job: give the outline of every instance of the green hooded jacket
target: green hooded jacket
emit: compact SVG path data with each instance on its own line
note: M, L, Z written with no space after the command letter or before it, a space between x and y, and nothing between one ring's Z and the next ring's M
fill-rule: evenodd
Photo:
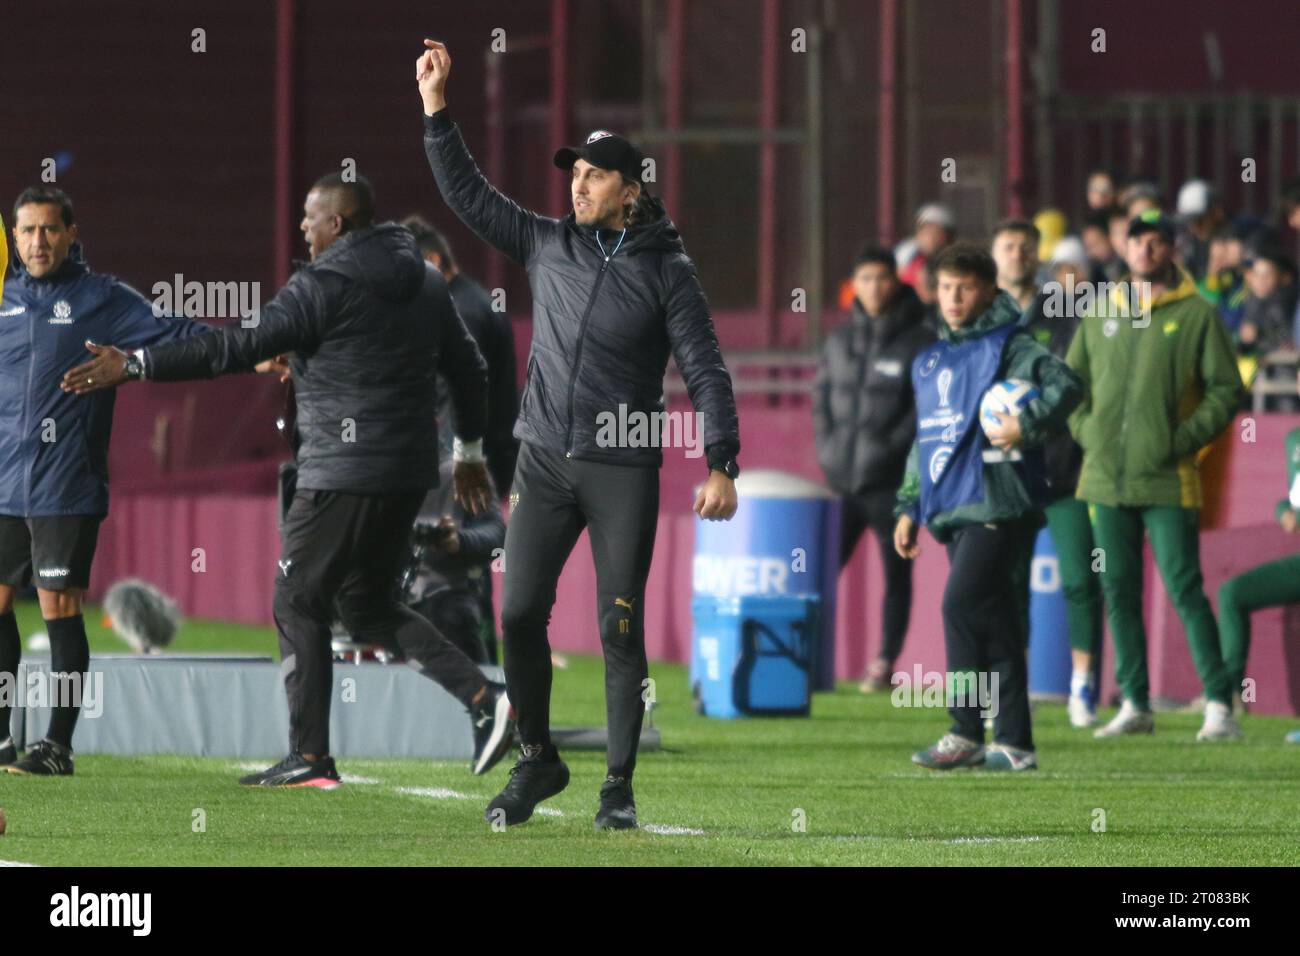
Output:
M1128 318L1121 284L1082 321L1065 359L1083 379L1088 392L1068 423L1085 454L1076 496L1090 503L1112 506L1172 506L1201 508L1203 501L1197 454L1231 423L1242 396L1242 385L1228 331L1212 306L1199 295L1192 277L1179 269L1179 282L1152 301L1148 317Z
M1083 396L1083 383L1077 375L1021 327L1007 338L996 379L1020 379L1034 383L1041 394L1022 409L1019 418L1023 446L1041 445L1046 438L1065 431L1068 417ZM986 462L983 466L985 500L937 513L929 523L931 534L942 543L958 528L967 525L1010 521L1036 515L1041 523L1041 505L1033 501L1013 462ZM981 336L1000 326L1020 323L1021 310L1012 296L999 291L987 311L955 331L941 320L939 331L941 339L956 344ZM905 475L897 495L896 516L913 511L920 499L919 450L914 440L908 457Z

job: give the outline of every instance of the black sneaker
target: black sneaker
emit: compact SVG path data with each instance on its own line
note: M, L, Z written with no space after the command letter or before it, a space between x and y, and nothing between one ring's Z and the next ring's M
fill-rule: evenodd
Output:
M332 757L326 756L315 761L308 761L299 753L293 752L277 764L264 771L242 777L238 783L245 786L280 787L313 787L325 790L336 790L342 783Z
M595 828L599 830L608 829L636 829L638 825L634 798L630 781L624 777L611 775L606 777L600 791L600 806L595 819Z
M569 782L569 770L552 746L549 758L542 752L522 755L510 772L510 782L486 808L485 817L489 824L495 824L502 818L507 826L525 822L529 819L538 803L563 791Z
M17 758L17 749L11 737L0 743L0 766L7 766L16 762Z
M46 775L71 776L74 772L72 750L50 740L41 740L27 751L24 757L8 765L4 769L9 773L19 775Z
M515 723L512 709L504 686L499 684L489 684L482 703L472 713L474 728L474 753L471 772L475 775L485 774L497 764L509 750L515 738Z

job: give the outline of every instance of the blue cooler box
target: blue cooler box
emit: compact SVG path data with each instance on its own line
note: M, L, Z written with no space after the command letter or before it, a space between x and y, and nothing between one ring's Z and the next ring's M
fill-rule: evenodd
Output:
M756 469L743 472L737 480L738 509L733 519L724 523L696 518L692 584L693 598L801 597L819 595L819 622L813 634L814 658L812 677L814 690L833 690L835 685L835 622L840 542L840 500L828 489L802 477L772 470ZM697 680L692 666L691 684Z
M692 689L698 712L706 716L727 719L752 715L809 715L815 654L820 628L820 597L800 594L780 596L751 595L731 598L696 597L691 605L695 624L692 654Z

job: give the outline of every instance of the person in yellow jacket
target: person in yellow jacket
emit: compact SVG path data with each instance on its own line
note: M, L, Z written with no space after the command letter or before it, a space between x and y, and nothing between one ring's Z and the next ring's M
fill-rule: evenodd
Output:
M8 267L7 227L5 225L2 215L0 215L0 298L3 297L4 282Z
M1081 323L1065 360L1085 381L1089 394L1070 418L1070 430L1085 453L1076 495L1087 502L1099 559L1097 563L1116 651L1116 675L1124 699L1116 718L1094 733L1099 737L1153 732L1142 608L1143 538L1149 535L1161 577L1184 626L1194 662L1208 701L1198 740L1233 739L1242 733L1232 714L1233 694L1221 651L1215 617L1204 589L1199 553L1199 510L1203 504L1197 454L1230 425L1241 398L1242 386L1228 332L1212 306L1197 294L1195 283L1174 261L1173 223L1158 210L1150 210L1130 220L1125 255L1134 282L1149 285L1149 300L1134 317L1127 282L1116 288L1120 296L1099 300Z

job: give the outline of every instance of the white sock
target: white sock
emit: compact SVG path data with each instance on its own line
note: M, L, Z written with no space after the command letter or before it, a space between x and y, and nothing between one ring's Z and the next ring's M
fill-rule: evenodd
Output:
M1083 691L1092 687L1092 675L1090 671L1084 671L1074 670L1071 675L1070 690L1071 696L1080 696Z

